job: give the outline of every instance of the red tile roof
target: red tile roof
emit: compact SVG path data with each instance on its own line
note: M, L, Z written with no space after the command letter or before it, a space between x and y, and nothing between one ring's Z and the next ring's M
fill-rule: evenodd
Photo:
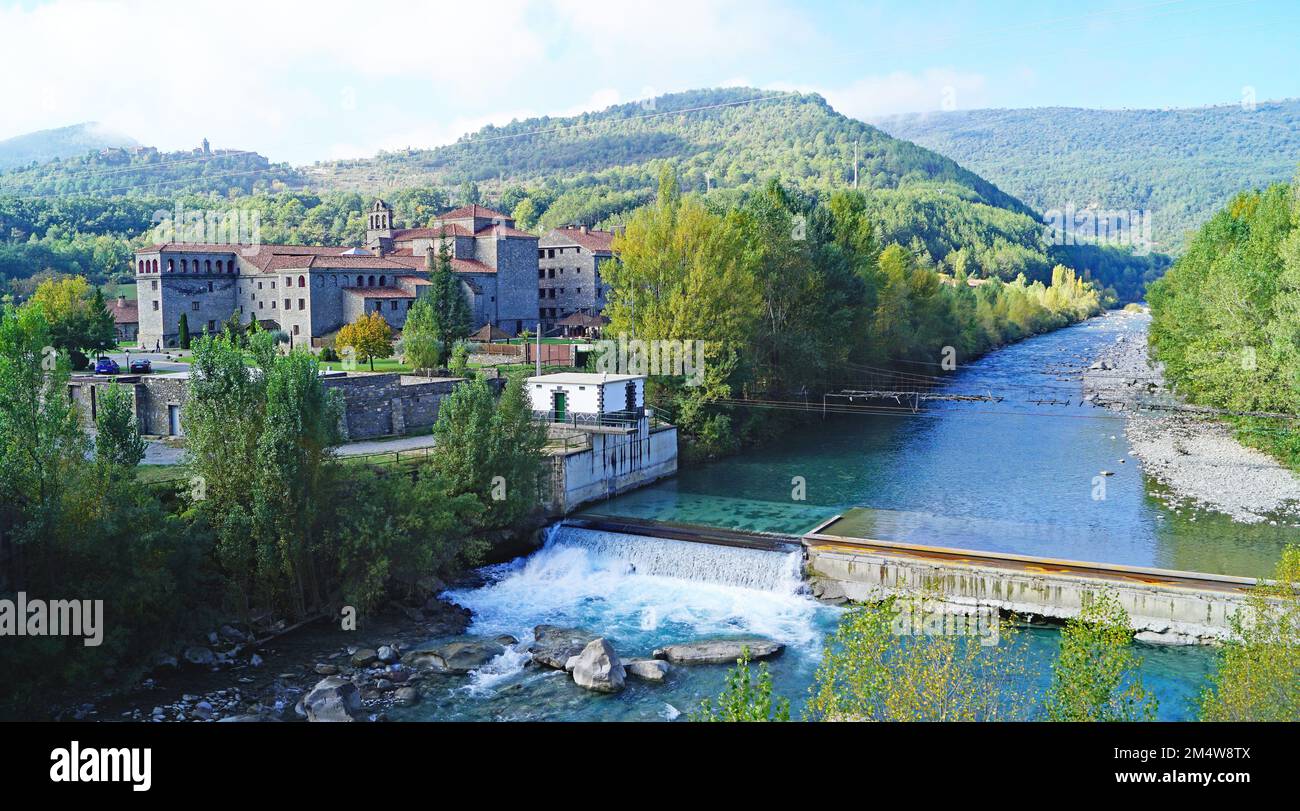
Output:
M346 287L341 289L346 293L364 298L407 299L416 297L411 292L393 287Z
M472 236L473 234L470 230L456 223L449 222L442 225L418 228L398 229L393 232L393 237L394 242L410 241L416 239L434 239L443 236Z
M476 217L480 218L497 219L507 220L513 222L513 218L500 212L478 205L470 205L461 207L437 216L439 220L467 219Z
M563 245L576 245L593 252L599 252L612 253L612 240L614 236L613 232L589 229L585 232L580 228L567 227L554 229L545 236L546 242L539 247L553 247Z
M106 302L107 308L112 315L116 324L133 324L138 323L138 302L134 300L127 300L121 303L117 298Z
M536 235L509 226L501 225L490 225L481 229L473 235L478 238L491 237L524 238L531 239L538 239Z

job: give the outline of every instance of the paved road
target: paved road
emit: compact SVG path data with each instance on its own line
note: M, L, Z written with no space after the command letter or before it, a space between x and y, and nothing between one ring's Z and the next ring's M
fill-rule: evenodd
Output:
M155 371L183 372L189 371L189 364L183 363L178 363L173 360L168 360L169 355L174 359L177 353L136 352L114 352L106 353L106 356L111 358L119 364L122 374L129 374L129 360L144 358L150 360Z

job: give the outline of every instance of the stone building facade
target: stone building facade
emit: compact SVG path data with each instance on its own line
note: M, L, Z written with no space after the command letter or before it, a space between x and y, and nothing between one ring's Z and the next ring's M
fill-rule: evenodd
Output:
M590 229L584 226L553 229L538 240L537 315L545 330L553 330L559 321L575 312L598 316L605 307L608 286L603 273L606 263L616 261L611 246L615 232Z
M442 214L429 228L394 229L392 207L378 199L368 212L366 248L273 245L165 243L138 250L135 255L140 346L150 348L178 345L182 315L190 335L216 331L235 313L244 325L253 319L289 334L293 346L311 346L364 312L380 312L394 329L402 328L407 311L427 284L441 246L446 243L452 256L452 266L470 306L474 329L489 322L510 333L536 328L537 237L515 228L512 218L477 205Z
M138 332L138 309L136 301L128 300L125 296L119 296L114 300L108 302L107 307L114 320L115 337L121 342L134 342Z

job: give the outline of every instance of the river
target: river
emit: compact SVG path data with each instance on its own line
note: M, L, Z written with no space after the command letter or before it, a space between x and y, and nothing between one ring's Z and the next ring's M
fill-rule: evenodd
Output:
M1242 524L1186 506L1171 508L1155 497L1160 485L1144 475L1124 436L1122 415L1081 404L1082 388L1077 371L1120 335L1141 338L1147 320L1138 314L1112 313L990 353L952 376L949 390L1003 396L1000 402L940 402L913 414L831 416L729 459L686 470L670 480L591 507L591 513L764 531L803 532L850 505L873 509L875 538L1077 559L1255 576L1269 572L1295 528ZM514 634L522 643L475 675L447 687L397 717L452 719L561 720L673 719L721 690L726 667L676 668L664 684L637 683L616 696L597 696L577 688L563 673L525 667L527 640L536 624L579 626L606 635L624 656L645 656L661 644L717 635L751 633L780 639L789 649L771 664L777 692L791 699L797 716L806 699L825 636L834 626L840 610L820 604L800 592L796 557L752 551L745 560L682 543L563 528L530 558L488 569L486 584L449 595L475 612L471 634ZM1214 666L1210 650L1139 645L1144 683L1159 697L1162 720L1193 718L1191 702ZM1026 629L1036 686L1045 689L1060 635L1052 628ZM1105 469L1104 494L1098 499L1098 475Z

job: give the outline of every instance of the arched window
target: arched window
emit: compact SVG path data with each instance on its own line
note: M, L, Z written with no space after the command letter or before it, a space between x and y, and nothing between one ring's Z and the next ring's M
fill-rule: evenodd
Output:
M188 260L183 258L181 264L181 272L183 273L187 272L188 268Z
M157 273L159 269L159 264L157 258L152 261L152 272Z
M205 261L205 273L211 273L212 269L212 263L210 259Z
M380 288L385 286L386 278L385 276L381 275L379 278L379 284Z
M372 275L367 278L367 286L371 287L375 286L375 277Z
M174 259L169 258L167 261L167 272L174 272L175 268L174 263Z
M300 275L298 278L298 287L305 287L305 277Z
M138 260L137 271L139 273L144 273L144 264L145 264L143 260Z
M356 279L356 287L360 287L364 286L363 277L358 275Z

